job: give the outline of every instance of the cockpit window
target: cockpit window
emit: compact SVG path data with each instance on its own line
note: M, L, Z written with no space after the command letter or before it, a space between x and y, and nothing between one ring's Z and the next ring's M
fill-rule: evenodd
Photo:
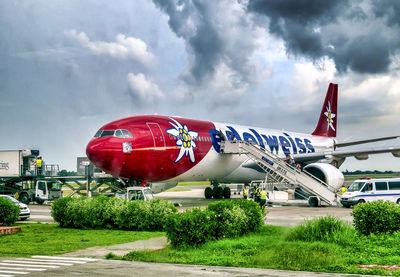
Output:
M121 130L119 129L115 131L115 136L117 137L124 138L124 137Z
M102 130L98 130L94 136L95 137L100 137L102 132L104 131Z
M115 130L103 130L102 134L101 132L101 137L107 137L114 136Z
M122 132L125 138L132 138L132 137L131 133L127 130L122 130Z
M97 132L96 133L94 137L113 137L113 136L121 138L132 138L132 136L130 132L128 130L124 129L118 129L116 130L100 130Z

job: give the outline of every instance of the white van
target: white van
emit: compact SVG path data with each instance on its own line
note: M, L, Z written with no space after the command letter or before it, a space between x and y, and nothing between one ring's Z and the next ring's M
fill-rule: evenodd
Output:
M344 207L349 207L356 204L371 201L382 200L386 201L387 200L400 204L400 178L376 179L371 179L367 178L365 179L359 179L353 182L346 192L341 196L341 202Z

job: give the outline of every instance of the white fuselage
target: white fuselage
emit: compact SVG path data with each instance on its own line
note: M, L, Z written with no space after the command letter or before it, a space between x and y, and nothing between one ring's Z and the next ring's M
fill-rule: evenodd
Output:
M246 163L253 163L246 155L228 155L219 153L219 142L221 139L221 132L228 140L232 139L252 141L280 157L283 158L288 154L293 154L314 153L330 151L334 151L334 140L331 138L299 133L252 127L221 123L214 123L215 127L215 132L210 131L210 135L213 145L205 157L194 167L182 174L165 182L170 183L175 183L185 181L203 181L205 180L232 183L246 183L252 180L265 179L266 172L261 172L249 167L246 167Z

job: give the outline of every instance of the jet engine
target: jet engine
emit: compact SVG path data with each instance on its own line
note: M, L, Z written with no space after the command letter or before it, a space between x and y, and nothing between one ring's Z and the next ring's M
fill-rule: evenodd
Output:
M334 166L330 164L326 163L313 163L304 167L304 171L305 171L309 173L328 184L331 187L338 189L343 185L344 181L344 176L341 171Z

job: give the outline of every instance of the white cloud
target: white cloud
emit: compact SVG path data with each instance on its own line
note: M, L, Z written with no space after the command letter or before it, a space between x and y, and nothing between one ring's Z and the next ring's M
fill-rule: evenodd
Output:
M95 41L91 41L84 31L79 33L75 30L69 30L64 32L66 36L74 40L80 44L80 45L96 55L108 55L113 57L122 59L131 58L137 60L143 64L148 66L152 64L154 60L153 54L148 51L146 43L140 39L132 37L127 37L121 33L116 36L115 42Z
M319 110L328 87L329 83L338 83L337 77L335 76L336 70L334 62L330 59L326 58L327 59L321 59L318 64L301 59L294 63L293 63L293 70L287 73L289 77L286 81L287 93L280 97L284 97L286 105L284 108L290 111L298 111L309 112L311 107L318 107Z
M334 62L330 59L325 59L320 61L320 62L317 66L311 62L298 62L294 64L294 70L292 80L292 84L294 88L303 88L305 93L311 93L316 91L320 88L320 84L327 88L329 83L331 82L335 83L335 76L336 70Z
M248 87L248 83L242 81L240 77L237 73L224 63L222 63L217 66L213 79L210 83L209 87L210 86L212 90L218 92L218 97L223 101L231 99L231 98L239 100L238 98L242 97L245 93Z
M129 90L133 97L141 103L154 104L166 98L164 94L159 88L156 84L147 79L144 74L140 73L136 75L133 73L129 73L127 76L128 86Z

